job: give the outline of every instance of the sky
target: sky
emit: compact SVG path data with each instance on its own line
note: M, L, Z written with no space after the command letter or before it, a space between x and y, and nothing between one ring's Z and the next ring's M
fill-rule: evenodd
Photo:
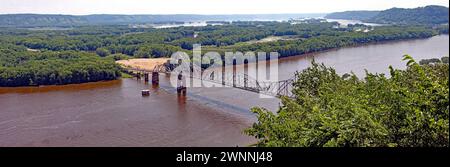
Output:
M43 14L67 14L76 15L99 14L271 14L278 13L282 14L289 13L326 13L351 10L382 10L394 7L409 8L430 5L436 5L449 6L449 0L0 0L0 14L32 13Z

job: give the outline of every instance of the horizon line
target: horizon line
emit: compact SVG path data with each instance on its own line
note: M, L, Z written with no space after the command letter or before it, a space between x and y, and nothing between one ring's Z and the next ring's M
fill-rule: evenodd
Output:
M62 15L79 16L100 15L125 15L129 16L134 15L202 15L206 16L211 15L278 15L299 14L327 14L340 12L357 11L382 11L395 8L401 8L403 7L394 7L396 6L389 8L385 9L371 10L360 10L356 9L352 10L334 11L330 12L311 12L299 13L295 12L281 13L226 13L173 13L144 13L146 14L140 13L86 13L82 14L72 13L41 13L25 12L3 13L0 12L0 15L27 15L25 14L34 15ZM428 5L413 7L407 8L403 8L404 9L408 9L421 8L429 6L439 6L448 8L450 7L446 5L428 4Z
M205 14L197 13L199 14L193 13L184 13L160 14L128 14L108 13L103 13L81 14L73 14L53 13L0 13L0 15L61 15L80 16L99 15L202 15L206 16L211 15L280 15L299 14L324 14L335 13L333 12L323 12L321 13L252 13L254 14L249 13L245 13L225 14ZM371 10L366 10L369 11Z

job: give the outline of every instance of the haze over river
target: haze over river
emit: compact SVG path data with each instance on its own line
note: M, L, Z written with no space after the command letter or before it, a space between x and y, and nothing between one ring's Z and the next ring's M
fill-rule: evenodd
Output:
M275 111L279 104L279 99L260 99L258 95L251 92L229 88L188 88L188 97L177 97L174 88L169 86L168 78L160 75L160 87L154 87L141 81L131 79L75 85L16 88L0 88L0 146L237 146L246 146L255 142L253 138L242 134L243 129L250 126L256 119L254 115L248 111L251 106L262 106ZM287 79L292 77L297 70L301 70L308 67L312 58L336 69L338 73L343 74L352 71L359 76L364 76L364 69L378 73L387 73L389 65L404 69L406 62L401 61L403 54L410 54L418 61L424 58L439 58L449 55L449 35L441 35L426 39L392 42L337 49L323 52L281 59L279 63L279 79ZM150 89L151 93L150 97L142 97L140 93L141 89Z

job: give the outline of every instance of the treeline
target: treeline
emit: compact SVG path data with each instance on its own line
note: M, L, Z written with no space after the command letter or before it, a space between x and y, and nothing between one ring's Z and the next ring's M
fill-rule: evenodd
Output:
M105 80L112 80L117 79L121 75L119 66L115 63L113 59L107 58L100 58L94 54L72 51L54 52L50 51L40 52L30 52L23 48L9 45L9 46L6 44L0 47L0 86L5 86L9 87L22 86L53 85L80 83L91 82Z
M407 65L407 70L401 70L390 68L390 77L380 74L367 73L362 81L354 75L339 76L334 69L313 62L311 67L297 73L298 79L295 83L293 91L295 99L282 98L282 105L276 114L263 108L253 108L252 110L257 114L258 122L244 132L258 139L257 146L280 147L449 147L449 63L435 63L424 65L418 65L411 57L406 55L404 60Z
M423 59L419 61L419 64L422 65L426 65L440 63L444 63L448 64L449 62L449 57L442 57L441 59L435 58L427 59Z
M241 52L250 51L275 52L280 53L280 56L285 57L326 50L329 49L343 47L376 42L380 42L397 40L410 39L425 38L432 37L440 32L427 27L407 26L388 26L386 27L377 27L370 31L366 32L344 31L318 35L313 37L303 38L296 40L289 40L245 45L227 47L215 48L220 51L243 51ZM214 50L214 48L209 48L209 50Z

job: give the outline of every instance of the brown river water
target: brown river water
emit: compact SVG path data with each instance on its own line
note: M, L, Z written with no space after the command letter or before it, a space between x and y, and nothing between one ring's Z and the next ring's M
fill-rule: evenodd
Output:
M131 79L74 85L13 88L0 88L0 146L247 146L255 142L254 138L246 136L242 131L256 121L255 115L248 111L250 107L261 106L274 111L278 108L280 101L276 99L269 99L260 98L256 93L230 88L188 88L188 97L180 97L176 95L174 88L170 87L168 78L161 75L160 87L154 87L141 81ZM425 39L393 42L344 48L317 53L281 59L279 63L279 79L287 79L293 76L296 71L308 67L313 57L317 61L333 67L341 74L352 71L359 76L364 76L364 69L374 72L383 73L388 72L388 65L398 68L405 68L405 62L401 61L402 55L409 54L417 60L425 58L438 58L449 55L449 35L443 35ZM147 97L141 97L141 89L150 89L151 95Z

